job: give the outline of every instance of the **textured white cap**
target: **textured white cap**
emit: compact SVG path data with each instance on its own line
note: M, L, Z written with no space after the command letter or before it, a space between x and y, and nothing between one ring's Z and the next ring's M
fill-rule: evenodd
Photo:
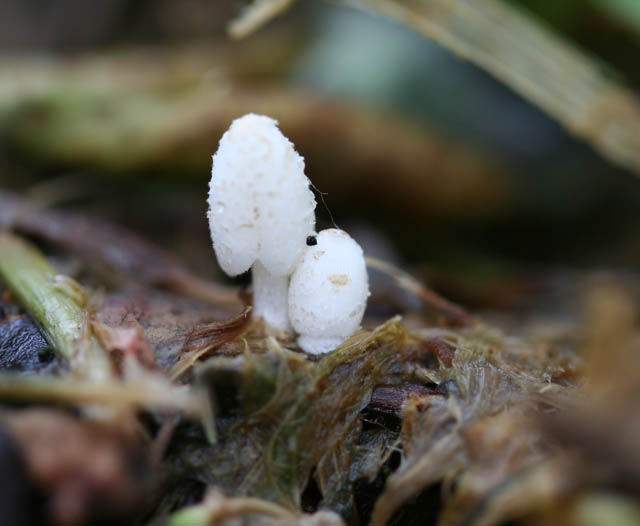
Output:
M227 274L234 276L247 271L258 259L273 276L285 276L290 274L300 259L307 236L314 232L315 224L315 199L309 187L310 182L304 173L304 160L295 150L292 143L279 131L275 120L265 116L249 114L235 120L220 141L219 148L214 156L208 199L209 207L208 216L213 244L219 264Z
M319 354L331 351L355 332L359 327L364 314L369 293L367 270L362 249L346 232L336 229L328 229L320 232L317 236L317 244L306 248L302 260L291 277L288 297L289 317L293 327L300 336L297 343L307 352Z

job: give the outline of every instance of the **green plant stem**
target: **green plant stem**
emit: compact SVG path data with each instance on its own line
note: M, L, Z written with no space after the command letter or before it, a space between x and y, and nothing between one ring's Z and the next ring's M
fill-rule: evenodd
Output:
M73 372L93 380L106 380L114 375L107 355L89 329L84 308L77 303L84 292L82 288L67 278L58 275L43 255L32 245L20 238L8 232L0 232L0 277L25 309L42 327L59 356L68 362ZM74 283L72 292L69 282Z

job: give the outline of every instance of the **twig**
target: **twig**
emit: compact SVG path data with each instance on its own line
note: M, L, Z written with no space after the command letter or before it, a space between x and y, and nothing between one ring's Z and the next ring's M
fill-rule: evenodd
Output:
M448 300L429 289L408 273L401 269L389 263L379 259L371 257L365 257L367 266L384 273L392 277L399 287L420 298L426 303L451 319L464 324L470 321L470 315L461 307Z
M295 0L254 0L252 4L246 7L238 17L231 21L228 27L229 34L234 38L243 38L249 35L276 17L280 15L290 8L295 2Z

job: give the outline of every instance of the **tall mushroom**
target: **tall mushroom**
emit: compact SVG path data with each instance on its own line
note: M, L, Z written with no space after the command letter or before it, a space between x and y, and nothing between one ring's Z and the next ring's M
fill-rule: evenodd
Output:
M315 243L307 247L300 263L292 275L288 294L289 314L294 329L299 334L298 344L305 351L314 354L322 354L332 351L349 337L360 327L369 294L368 277L362 248L346 232L336 229L328 229L320 232L315 239Z
M208 216L214 250L221 268L232 277L251 269L254 295L253 312L255 317L261 317L270 328L280 331L290 329L287 309L287 293L289 277L302 256L307 236L313 233L315 225L315 199L309 187L310 183L304 172L304 160L295 150L292 143L279 131L277 121L265 116L248 114L234 121L221 139L213 163L208 202L209 206Z

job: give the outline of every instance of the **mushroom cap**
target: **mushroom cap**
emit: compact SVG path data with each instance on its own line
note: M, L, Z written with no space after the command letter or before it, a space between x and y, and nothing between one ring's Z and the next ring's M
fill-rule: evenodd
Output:
M235 120L224 134L214 155L208 202L209 206L208 216L214 249L221 268L229 275L235 276L249 269L258 259L269 272L277 276L289 275L297 264L305 247L306 237L315 230L315 199L309 187L310 182L304 173L304 160L295 150L292 144L278 129L276 120L256 114L248 114Z
M317 234L317 245L306 247L302 260L291 277L288 300L289 308L289 316L293 327L302 337L299 342L309 338L317 342L323 340L332 341L334 349L336 340L341 343L360 327L369 294L368 277L362 248L346 232L336 229L326 229Z

